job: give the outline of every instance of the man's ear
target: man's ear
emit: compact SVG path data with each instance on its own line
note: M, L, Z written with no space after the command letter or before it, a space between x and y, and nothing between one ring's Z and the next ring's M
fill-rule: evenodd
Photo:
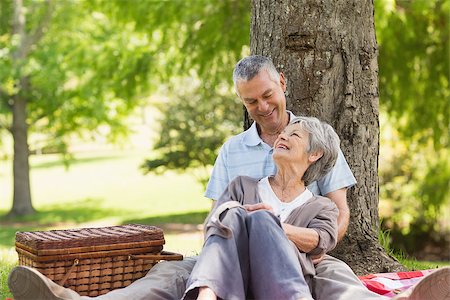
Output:
M281 71L280 73L280 84L282 88L283 92L286 92L286 81L283 73Z
M309 154L309 162L313 163L320 159L323 155L323 151L316 151L316 152Z

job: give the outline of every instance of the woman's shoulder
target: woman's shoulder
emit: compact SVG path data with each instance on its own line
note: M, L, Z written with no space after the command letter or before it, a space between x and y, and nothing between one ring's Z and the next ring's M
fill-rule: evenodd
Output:
M242 203L249 203L253 201L259 202L258 189L258 183L259 179L255 179L251 177L245 176L239 176L234 179L231 182L228 189L230 194L234 200L240 201Z
M330 209L336 208L337 210L337 207L335 203L329 198L324 196L318 195L313 195L309 201L308 202L313 205L319 205L325 208L332 208Z
M232 184L236 185L236 184L240 185L244 184L251 185L255 185L262 179L257 179L247 176L238 176L232 180L230 184Z

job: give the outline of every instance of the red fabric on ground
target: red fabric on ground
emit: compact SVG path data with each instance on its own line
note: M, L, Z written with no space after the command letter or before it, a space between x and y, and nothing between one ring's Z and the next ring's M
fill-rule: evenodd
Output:
M434 271L434 269L426 270L405 272L387 273L370 274L362 276L359 276L359 278L364 285L370 290L378 294L390 297L392 297L398 294L414 285L422 279L426 275Z

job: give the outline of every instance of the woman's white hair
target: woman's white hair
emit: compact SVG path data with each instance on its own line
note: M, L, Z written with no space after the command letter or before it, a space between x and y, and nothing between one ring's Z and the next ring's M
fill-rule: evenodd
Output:
M309 133L309 144L307 149L307 153L315 153L320 152L324 154L321 157L311 165L309 167L305 172L302 179L305 183L307 185L316 180L320 179L330 171L335 165L340 149L340 140L337 134L334 130L332 126L314 117L307 117L299 116L301 117L296 117L291 120L290 124L300 124L301 128Z

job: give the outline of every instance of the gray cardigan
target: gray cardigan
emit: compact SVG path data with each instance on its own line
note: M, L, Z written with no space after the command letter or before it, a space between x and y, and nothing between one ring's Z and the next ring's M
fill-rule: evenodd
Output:
M335 204L327 198L320 196L314 196L302 205L292 211L285 221L285 223L296 226L313 229L319 234L319 241L317 247L308 253L301 252L292 241L291 243L297 253L304 275L315 275L315 269L310 256L328 252L336 246L338 231L337 219L338 215L338 210ZM205 240L211 235L219 235L225 238L228 236L228 228L220 223L220 214L233 207L248 204L262 203L257 188L259 180L244 176L239 176L231 182L216 203L205 223Z

